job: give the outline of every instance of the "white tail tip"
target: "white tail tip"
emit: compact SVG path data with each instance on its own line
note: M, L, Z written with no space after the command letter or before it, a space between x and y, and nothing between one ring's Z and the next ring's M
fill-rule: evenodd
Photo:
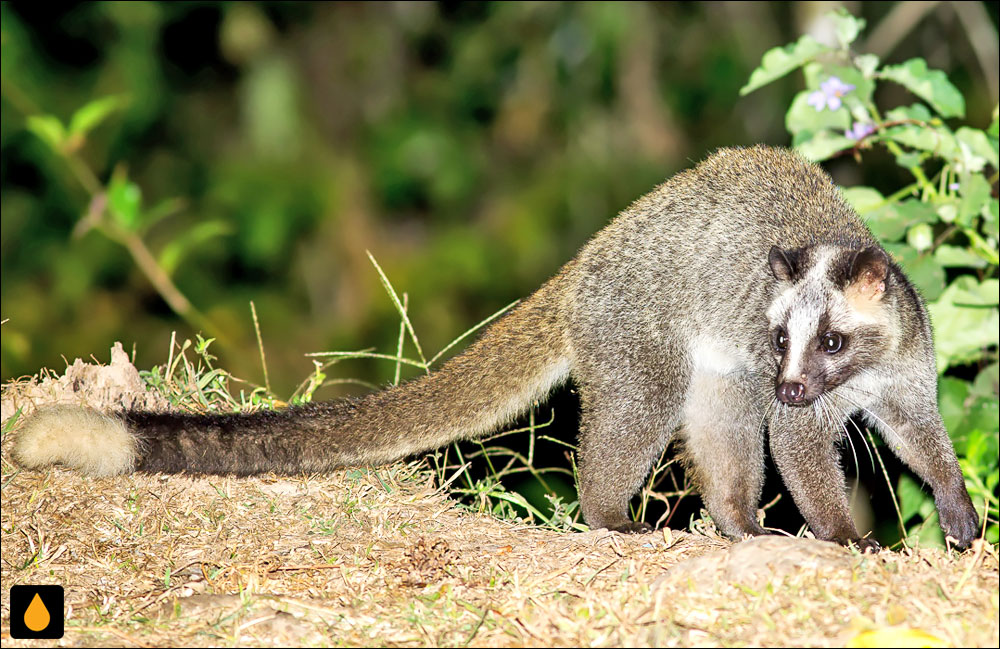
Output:
M41 408L27 419L18 433L11 453L19 465L26 468L37 469L54 464L61 464L93 476L101 477L133 472L138 454L138 445L135 436L130 433L125 423L119 418L101 413L89 408L64 405L54 405Z

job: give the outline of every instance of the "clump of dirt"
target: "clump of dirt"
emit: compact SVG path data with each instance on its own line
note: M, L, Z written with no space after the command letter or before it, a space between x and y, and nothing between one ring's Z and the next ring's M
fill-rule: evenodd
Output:
M6 421L20 409L23 415L28 415L42 404L88 405L99 410L131 409L142 410L165 410L168 406L167 400L157 393L148 391L139 374L119 341L111 349L111 362L107 365L86 363L78 357L66 370L62 376L57 376L46 370L33 377L2 385L2 402L0 406L0 420Z
M687 584L696 589L710 586L721 581L738 583L757 589L785 578L807 575L817 576L840 571L850 572L863 560L862 556L845 552L843 548L833 543L812 539L805 539L774 536L766 536L750 539L727 548L713 551L697 558L687 560L670 569L656 581L654 585Z
M95 480L56 467L44 472L19 471L7 458L16 427L3 437L3 485L0 518L3 646L33 646L33 641L10 639L9 587L16 584L61 584L66 592L66 634L61 644L78 646L363 645L410 646L731 646L837 646L879 638L915 638L948 646L998 646L998 551L982 541L964 554L926 548L866 555L811 539L767 537L736 544L678 530L626 536L604 530L563 533L463 510L440 491L422 461L296 477L260 476L250 478L138 474ZM3 416L51 402L82 403L106 409L166 407L162 399L146 391L123 350L117 345L108 367L75 362L63 376L51 375L3 386Z
M401 569L402 577L399 584L410 587L423 587L430 583L438 581L450 575L447 571L448 567L456 565L459 561L459 556L449 546L447 540L429 540L425 538L419 538L415 544L404 550L404 560L396 567Z

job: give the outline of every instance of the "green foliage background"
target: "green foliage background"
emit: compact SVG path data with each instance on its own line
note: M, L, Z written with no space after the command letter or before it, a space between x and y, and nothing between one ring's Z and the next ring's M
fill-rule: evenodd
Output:
M303 352L393 345L398 322L364 253L369 248L400 290L409 293L414 323L428 349L437 349L471 324L535 288L627 203L717 146L757 142L788 143L782 117L799 80L789 78L778 90L739 98L738 92L766 49L796 38L815 16L809 6L721 4L340 4L92 3L65 9L4 2L2 9L2 287L3 303L2 378L9 378L103 351L115 339L136 343L140 367L165 361L170 330L190 338L194 330L174 316L122 249L95 232L70 236L87 207L85 194L65 164L24 127L28 114L50 113L66 122L77 108L98 97L123 96L127 106L93 130L79 152L104 181L123 163L148 207L179 198L174 214L155 223L144 236L150 249L167 261L175 283L231 340L216 351L236 375L261 380L247 300L255 299L277 393L287 392L312 369ZM939 41L932 64L947 70L968 98L970 122L986 124L993 102L958 20L941 8L898 43L892 57L903 61L921 38ZM875 24L893 8L865 4L858 8Z
M171 331L189 339L207 323L227 338L214 346L220 365L249 380L263 382L248 302L255 301L275 394L285 397L314 369L307 352L375 347L393 354L399 333L399 318L365 252L369 249L397 290L408 295L410 316L425 349L438 350L474 323L536 288L627 203L718 146L756 143L798 144L823 127L842 145L843 113L828 123L811 123L799 74L757 79L768 88L739 95L766 51L817 30L826 3L101 3L66 6L3 2L0 6L2 94L0 136L0 279L3 319L0 372L4 380L105 351L115 339L135 346L139 368L165 362ZM919 57L943 72L965 99L965 123L986 129L997 101L996 3L843 3L869 27L851 48L878 53L887 66ZM890 152L872 149L860 164L849 154L824 163L841 186L868 186L882 198L912 180ZM943 382L945 418L968 419L970 398L983 399L996 410L996 387L971 384L984 361L974 354ZM199 313L186 319L178 317L120 242L134 234ZM95 227L85 170L105 188L118 231ZM337 366L337 373L383 384L393 379L394 365L369 363ZM915 100L901 84L881 83L873 100L881 106L907 106ZM793 68L815 52L809 44L768 69ZM357 388L339 383L319 390L315 398L337 397ZM902 229L901 253L928 232ZM996 463L995 431L986 461Z

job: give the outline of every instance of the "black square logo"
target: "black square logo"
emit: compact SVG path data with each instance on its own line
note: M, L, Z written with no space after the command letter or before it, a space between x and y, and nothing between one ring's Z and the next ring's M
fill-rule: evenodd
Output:
M10 636L16 639L58 639L64 636L64 588L58 585L14 585L10 591Z

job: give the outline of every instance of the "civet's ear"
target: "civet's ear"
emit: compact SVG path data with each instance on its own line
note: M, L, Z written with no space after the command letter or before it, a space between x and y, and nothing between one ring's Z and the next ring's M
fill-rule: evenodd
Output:
M771 271L775 278L781 281L794 281L798 274L798 265L800 254L799 250L783 250L777 246L772 246L768 256L768 261Z
M856 252L851 260L846 291L856 298L861 298L871 300L879 300L885 291L889 265L888 257L882 249L876 246L870 246Z

